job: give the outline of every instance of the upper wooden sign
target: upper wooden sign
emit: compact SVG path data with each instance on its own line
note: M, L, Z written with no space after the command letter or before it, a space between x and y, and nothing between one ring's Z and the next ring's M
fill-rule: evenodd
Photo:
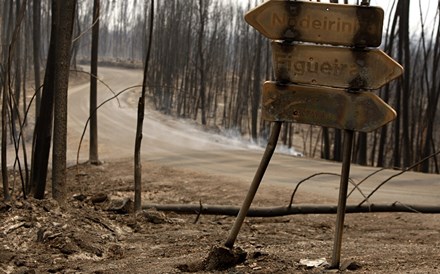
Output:
M337 45L365 47L378 47L381 43L384 13L382 9L378 7L333 4L312 2L277 0L272 0L264 3L249 12L245 15L245 20L262 34L268 38L278 40L287 40L308 42Z
M387 83L400 76L403 72L402 66L396 62L384 52L378 49L366 49L324 46L308 45L296 43L288 43L272 42L273 62L276 81L336 87L360 90L369 90L378 89Z

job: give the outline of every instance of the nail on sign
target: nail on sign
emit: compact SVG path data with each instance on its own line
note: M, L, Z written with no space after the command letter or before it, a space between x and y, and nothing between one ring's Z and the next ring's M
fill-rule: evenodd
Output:
M381 44L384 13L382 9L378 7L373 7L350 5L344 5L310 2L278 0L272 0L266 2L247 13L245 19L248 23L268 38L278 40L289 40L328 44L351 46L364 46L376 47Z
M277 42L272 42L273 61L275 74L275 78L279 81L309 84L353 89L362 89L367 90L378 89L387 83L400 76L403 72L403 67L382 51L378 49L372 49L368 50L362 49L339 47L320 46L299 44L289 44Z
M381 127L396 118L396 112L376 95L368 92L358 93L350 93L343 89L313 86L287 85L277 85L276 82L266 82L263 87L262 112L262 116L264 120L302 123L342 129L354 130L364 132L369 132Z

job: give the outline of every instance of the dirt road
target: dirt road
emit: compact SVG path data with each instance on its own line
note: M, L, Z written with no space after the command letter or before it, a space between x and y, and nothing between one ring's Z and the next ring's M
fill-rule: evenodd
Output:
M142 148L143 159L172 167L198 171L209 174L227 176L251 182L262 155L263 149L249 143L230 139L198 130L191 122L178 120L163 115L147 108L145 118ZM106 161L116 159L132 157L133 153L136 118L136 101L140 92L139 88L124 93L120 98L120 105L114 100L101 108L98 113L99 133L99 149L100 159ZM409 172L392 180L370 199L371 203L398 201L402 203L440 205L440 176ZM299 180L318 172L340 173L341 164L327 161L316 160L275 153L262 184L270 184L275 187L279 184L291 184L292 188ZM68 162L74 164L80 135L88 117L88 84L72 88L69 97L69 143ZM120 91L130 86L139 85L142 75L141 71L110 68L100 68L98 76L116 92ZM326 201L336 201L339 183L339 177L327 175L313 179L301 186L300 191L322 195ZM360 186L366 196L381 182L399 171L385 170L372 177ZM357 182L378 169L353 165L351 171L351 177ZM114 95L100 83L98 103ZM80 160L87 161L88 149L88 131L83 144ZM362 200L361 193L355 192L349 198L348 203L356 203Z

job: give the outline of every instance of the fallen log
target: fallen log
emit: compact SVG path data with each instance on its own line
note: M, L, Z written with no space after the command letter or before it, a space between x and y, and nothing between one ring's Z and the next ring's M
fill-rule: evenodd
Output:
M327 205L299 204L298 205L275 207L266 207L250 208L247 217L274 217L290 215L313 214L336 214L337 210L337 205ZM188 204L167 204L163 205L159 204L144 204L141 209L149 209L154 208L159 211L172 212L183 214L196 214L215 215L236 216L238 213L240 208L235 206ZM357 206L359 205L347 205L346 213L400 212L434 214L440 213L440 206L418 205L407 205L399 203L394 203L392 204L374 204Z

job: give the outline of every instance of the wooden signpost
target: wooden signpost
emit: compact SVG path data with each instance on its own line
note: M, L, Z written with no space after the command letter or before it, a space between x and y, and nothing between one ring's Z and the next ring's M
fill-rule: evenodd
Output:
M344 141L343 158L335 234L331 268L339 268L344 220L354 131L370 132L395 119L396 115L394 110L371 91L381 87L402 74L404 69L381 50L368 47L378 47L381 43L384 13L381 8L369 6L369 1L363 0L364 5L358 6L299 1L272 0L267 1L246 14L245 20L267 38L281 41L272 41L273 60L276 82L268 82L264 84L262 103L262 119L274 122L266 149L249 190L225 244L226 247L232 248L277 144L282 122L296 122L344 129ZM320 45L302 44L296 42L318 43Z

